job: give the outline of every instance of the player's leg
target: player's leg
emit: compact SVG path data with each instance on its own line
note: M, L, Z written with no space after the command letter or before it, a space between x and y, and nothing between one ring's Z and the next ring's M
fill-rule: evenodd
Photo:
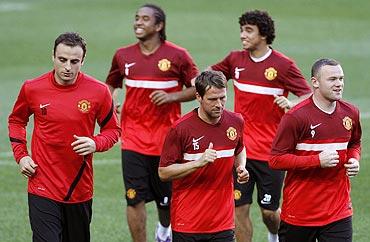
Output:
M161 242L163 241L168 242L172 241L172 235L170 223L170 211L171 189L171 182L162 182L159 177L158 173L158 169L160 157L156 156L152 156L150 162L151 168L150 175L150 179L151 189L155 199L157 207L159 221L156 227L155 238L156 241Z
M149 174L146 165L146 160L144 155L135 152L124 150L122 150L122 163L123 175L126 192L127 209L126 210L127 221L133 242L139 242L146 241L146 226L147 216L145 204L146 203L149 190Z
M28 194L29 215L31 227L33 233L32 240L34 242L39 242L50 241L61 242L62 236L62 216L60 207L59 203L49 199L32 194Z
M352 242L352 217L348 217L329 224L320 228L318 238L318 242Z
M262 219L264 223L268 230L268 242L278 242L278 232L280 221L280 213L279 204L281 195L281 191L283 183L285 173L282 171L273 170L269 168L267 162L259 161L253 161L256 171L256 181L258 192L258 202L261 209Z
M316 240L318 232L318 227L297 226L286 223L283 221L281 221L279 231L279 242L316 242Z
M84 202L80 203L68 204L62 204L63 225L62 240L64 242L72 242L76 241L83 242L90 242L90 226L92 215L92 200Z
M235 233L237 242L252 242L253 229L252 222L250 216L250 208L252 203L252 199L255 182L254 168L253 165L249 163L249 160L247 160L246 168L249 173L249 181L244 184L237 183L236 174L234 170L234 188L235 212Z

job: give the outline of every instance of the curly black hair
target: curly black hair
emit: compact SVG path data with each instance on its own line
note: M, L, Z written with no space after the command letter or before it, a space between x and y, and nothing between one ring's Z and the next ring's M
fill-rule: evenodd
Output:
M248 11L243 14L239 18L239 22L240 26L247 25L245 24L255 25L257 26L261 35L262 36L266 37L266 43L268 44L272 44L272 43L275 38L275 31L274 22L270 16L266 11L256 10L252 10L254 11Z

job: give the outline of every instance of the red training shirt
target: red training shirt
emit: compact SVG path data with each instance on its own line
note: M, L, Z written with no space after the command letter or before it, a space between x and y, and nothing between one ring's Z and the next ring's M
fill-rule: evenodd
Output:
M285 111L273 103L275 95L283 96L287 97L290 91L297 96L301 96L311 92L310 88L297 66L293 61L278 51L272 50L271 54L264 60L257 62L252 60L248 51L243 50L241 51L233 51L220 62L210 67L214 70L220 71L224 73L227 79L233 79L235 96L234 107L235 112L241 113L245 121L244 140L248 158L267 162L270 156L271 144L276 132L277 127Z
M174 231L188 233L212 233L232 229L234 228L234 207L233 184L234 157L240 153L244 148L242 135L244 122L240 114L236 114L225 110L224 111L220 120L217 124L212 125L205 122L198 117L197 108L195 110L187 114L175 123L167 135L160 161L160 167L165 167L177 163L185 163L189 161L199 159L212 142L218 158L213 162L180 179L173 180L172 185L171 216L171 226Z
M335 111L331 114L325 113L314 104L311 97L296 106L284 116L279 126L272 148L272 158L269 163L272 168L277 169L287 170L284 187L281 219L290 224L301 226L322 226L352 215L352 206L350 196L350 181L347 175L344 165L351 158L360 159L361 139L361 128L358 109L345 101L337 101ZM318 154L325 150L336 150L339 155L339 164L332 168L321 168Z
M141 52L139 43L118 49L113 57L112 64L106 83L116 88L121 88L123 78L126 89L126 96L121 115L122 139L122 149L135 151L142 154L160 156L165 136L173 122L180 118L181 111L179 102L166 104L157 106L151 102L149 95L156 90L163 90L168 93L181 91L184 86L191 87L191 79L198 75L198 70L187 51L171 42L166 41L152 54L147 56Z
M54 72L50 72L31 80L27 80L23 85L16 101L12 112L9 117L9 135L15 159L18 163L21 158L28 155L26 136L26 126L32 114L34 118L34 127L31 146L31 157L38 166L35 175L28 179L28 192L57 201L69 203L83 202L91 199L93 195L93 176L92 155L85 156L86 164L77 184L68 198L71 186L84 162L84 157L74 152L71 143L75 141L73 135L90 137L96 142L96 151L105 151L112 147L118 140L120 133L117 117L114 111L112 99L108 87L103 83L85 74L80 72L74 84L66 86L59 85L54 78ZM96 121L100 127L100 133L94 136L94 130Z

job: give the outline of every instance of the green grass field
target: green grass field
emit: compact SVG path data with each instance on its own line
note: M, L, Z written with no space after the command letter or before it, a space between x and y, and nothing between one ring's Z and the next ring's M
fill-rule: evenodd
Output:
M277 35L273 47L294 58L306 77L314 60L321 57L331 57L341 61L346 77L345 98L356 104L362 112L363 146L360 174L352 180L352 198L355 209L354 220L354 242L369 242L368 230L370 225L370 164L370 96L370 74L368 65L370 64L370 17L368 13L370 2L366 0L351 1L343 0L324 1L314 0L262 0L258 1L246 0L225 1L221 0L208 1L204 0L170 1L161 0L155 2L162 6L167 14L167 35L169 40L188 49L201 70L224 57L231 49L240 49L238 17L247 9L267 9L275 20ZM140 1L98 0L53 0L0 0L0 78L1 83L0 96L0 242L31 241L31 232L29 224L26 191L26 180L18 173L18 168L13 159L8 139L7 118L23 81L28 78L32 78L51 69L51 56L54 39L63 31L78 31L86 38L88 45L87 59L82 70L104 81L109 69L112 56L116 48L136 41L132 29L133 18L137 8L145 2ZM125 215L126 202L124 201L119 146L112 150L95 156L95 191L93 220L91 225L92 241L130 241ZM262 223L258 210L254 204L252 216L254 224L254 242L266 241L266 231ZM152 241L157 216L153 204L148 204L148 239ZM184 104L184 111L190 110L197 103L192 102ZM228 108L233 106L233 95L230 90L229 95Z

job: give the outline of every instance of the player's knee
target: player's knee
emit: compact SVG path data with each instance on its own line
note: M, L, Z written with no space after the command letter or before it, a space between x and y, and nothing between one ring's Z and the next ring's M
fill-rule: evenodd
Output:
M262 214L262 217L265 224L269 224L279 222L280 220L280 211L279 209L274 211L273 210L269 210L263 209L261 210Z

